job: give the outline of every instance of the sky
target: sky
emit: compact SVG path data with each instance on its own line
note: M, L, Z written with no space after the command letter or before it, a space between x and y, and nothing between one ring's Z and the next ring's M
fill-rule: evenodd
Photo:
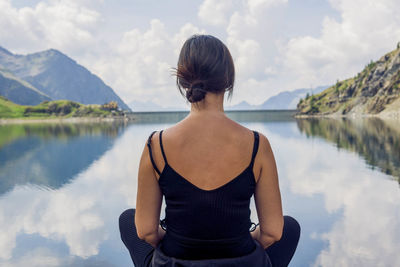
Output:
M180 49L187 38L194 34L204 33L214 35L226 44L234 59L236 71L236 82L232 98L225 105L233 105L243 101L256 105L283 91L333 84L337 81L354 76L371 60L376 60L395 48L400 39L400 1L396 0L196 0L189 1L179 0L23 0L0 0L0 45L13 53L24 54L36 52L52 48L57 49L72 58L98 76L107 84L128 104L138 101L150 101L163 107L189 107L176 88L175 79L171 72L177 61Z

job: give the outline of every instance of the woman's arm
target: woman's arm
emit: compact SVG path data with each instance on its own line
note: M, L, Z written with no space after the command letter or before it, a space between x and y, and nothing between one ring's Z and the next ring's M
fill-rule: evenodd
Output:
M260 243L265 249L276 241L281 239L283 228L283 219L281 199L276 165L274 156L268 140L263 134L260 134L260 141L258 158L261 165L261 171L256 185L255 194L255 202L259 221L259 225L254 232L251 233L252 237Z
M162 195L156 176L154 169L151 163L148 149L145 145L140 161L138 175L138 182L137 193L136 210L135 221L138 237L155 247L163 237L165 232L159 225L162 200Z

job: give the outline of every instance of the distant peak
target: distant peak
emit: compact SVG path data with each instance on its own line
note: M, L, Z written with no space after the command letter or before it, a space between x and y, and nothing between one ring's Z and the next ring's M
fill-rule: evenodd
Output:
M9 55L13 55L11 52L4 48L0 46L0 53L3 53Z
M34 57L38 56L47 58L48 59L53 58L51 59L56 59L67 60L72 62L76 62L75 61L60 51L52 48L42 51L27 55L33 57Z
M56 53L62 54L59 50L52 48L49 49L44 51L46 51Z
M58 55L67 56L58 50L51 48L50 49L40 52L41 53L54 55Z

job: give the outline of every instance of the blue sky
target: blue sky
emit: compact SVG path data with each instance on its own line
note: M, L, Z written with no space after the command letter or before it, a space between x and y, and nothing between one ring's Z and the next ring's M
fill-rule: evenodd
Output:
M400 0L240 0L196 0L192 1L176 0L163 1L147 0L32 0L0 0L0 45L15 53L24 54L51 48L60 50L99 76L108 84L128 103L135 101L150 101L165 107L188 107L175 86L174 78L170 74L170 69L175 66L180 47L187 38L196 33L205 33L217 36L228 46L234 58L237 71L237 80L232 100L227 105L235 104L244 100L252 104L259 104L281 91L333 84L336 80L351 77L361 70L371 59L376 60L385 53L394 49L400 40L400 16L396 10L400 10Z

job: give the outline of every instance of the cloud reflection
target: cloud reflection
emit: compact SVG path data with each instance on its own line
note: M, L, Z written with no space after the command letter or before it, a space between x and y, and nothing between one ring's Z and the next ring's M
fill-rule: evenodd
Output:
M363 160L357 153L339 149L321 139L310 139L300 133L294 123L254 123L247 126L263 133L269 138L276 157L285 211L296 212L304 231L292 266L304 266L308 264L316 266L393 266L400 261L398 251L400 247L400 199L398 183L382 172L368 168ZM131 261L119 238L117 220L120 213L126 208L135 207L138 162L148 135L158 127L162 129L166 124L131 125L105 154L90 165L86 170L75 176L71 182L58 189L54 190L38 186L22 185L17 186L0 197L0 226L2 230L0 241L0 266L6 266L30 266L73 266L91 263L102 266L126 266ZM35 243L32 248L24 248L22 244L30 242L35 234L44 240ZM252 206L252 220L256 222L254 206ZM306 250L313 250L312 254Z
M366 163L356 153L340 150L318 139L292 138L284 138L264 128L263 130L269 138L277 156L280 172L286 176L281 177L281 184L288 187L293 193L310 197L322 194L326 211L330 214L341 211L341 215L333 223L333 227L327 232L317 232L313 234L315 238L327 241L328 245L320 252L313 265L318 266L394 266L400 262L400 256L398 252L400 248L400 197L398 185L391 177L379 171L366 168ZM315 224L319 225L319 219L315 217ZM288 180L282 183L283 178ZM297 205L292 202L288 205Z
M36 233L48 239L60 242L65 242L69 248L69 254L85 258L99 253L99 247L101 243L112 235L114 239L119 238L117 224L118 217L123 208L135 207L136 193L137 169L140 155L145 143L147 132L141 128L140 132L131 127L114 145L109 151L96 161L86 170L75 177L72 183L68 184L57 190L51 190L36 186L17 186L11 191L0 197L0 226L2 233L0 240L0 259L9 260L13 257L13 251L16 247L16 240L18 236Z

